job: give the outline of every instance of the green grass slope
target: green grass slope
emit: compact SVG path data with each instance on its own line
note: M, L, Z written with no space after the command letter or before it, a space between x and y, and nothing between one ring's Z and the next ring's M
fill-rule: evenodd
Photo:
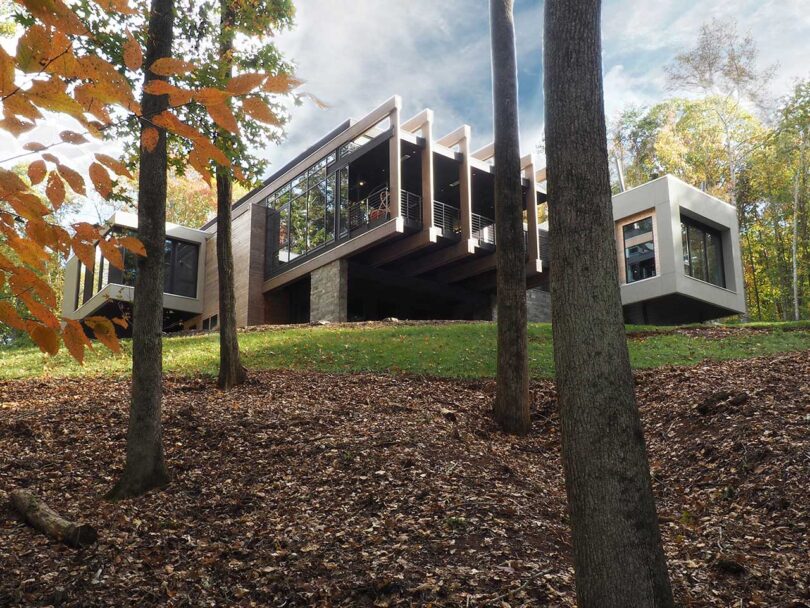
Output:
M493 323L462 323L437 324L382 324L278 327L247 331L239 335L244 364L251 369L287 368L336 372L370 371L399 372L458 378L494 377L495 371L496 329ZM727 360L810 349L810 323L768 324L671 328L627 326L632 365L637 369L671 365L691 365L706 360ZM131 342L123 341L123 354L114 355L100 346L88 354L83 367L63 352L53 358L42 355L36 347L0 348L0 380L39 377L59 377L79 375L114 376L129 374ZM183 374L217 374L218 333L171 337L164 340L164 369L168 372ZM551 325L531 324L529 328L530 369L533 377L546 378L553 376L553 362Z

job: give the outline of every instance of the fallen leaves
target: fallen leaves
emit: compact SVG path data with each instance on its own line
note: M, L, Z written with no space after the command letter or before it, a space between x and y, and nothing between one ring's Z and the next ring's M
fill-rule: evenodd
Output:
M99 544L82 554L53 543L19 522L3 519L4 575L0 580L0 605L92 605L481 606L574 606L574 593L554 394L551 382L532 384L534 427L526 439L500 435L489 419L494 383L369 374L324 374L281 371L254 373L247 384L224 394L207 378L168 378L165 384L164 439L173 482L166 490L114 505L101 499L123 464L129 381L86 378L0 382L0 488L30 487L66 516L81 516L100 530ZM810 397L810 353L638 372L637 387L670 569L679 606L799 606L807 596L806 565L808 447L806 414ZM694 409L708 401L715 404L703 415Z

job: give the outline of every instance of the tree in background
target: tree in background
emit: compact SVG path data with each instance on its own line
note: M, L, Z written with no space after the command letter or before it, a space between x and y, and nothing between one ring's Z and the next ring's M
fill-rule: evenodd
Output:
M108 498L119 499L137 496L168 483L169 477L164 458L161 417L162 387L162 345L165 227L168 158L166 128L156 128L151 118L164 112L169 106L169 96L152 94L147 87L151 81L165 81L165 76L152 70L152 66L159 60L171 57L175 8L172 0L152 0L147 37L144 89L141 106L146 118L141 120L141 144L138 186L138 235L146 250L146 256L138 258L133 304L131 403L130 407L125 466L117 482L108 494Z
M644 439L635 397L624 328L616 258L602 80L599 0L547 0L545 6L545 123L550 229L551 285L555 373L561 423L562 453L572 531L578 606L585 608L669 607L674 606L658 524Z
M525 275L526 255L523 227L523 212L517 94L517 73L512 0L490 0L490 10L493 80L495 167L495 202L497 285L497 380L494 417L504 431L524 435L530 430L526 285Z

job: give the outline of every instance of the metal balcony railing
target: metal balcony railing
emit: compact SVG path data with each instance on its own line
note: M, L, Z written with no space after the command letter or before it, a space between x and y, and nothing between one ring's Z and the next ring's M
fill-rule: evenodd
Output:
M495 225L494 220L472 212L472 237L484 243L494 245L496 241L495 234Z
M456 234L460 233L459 209L435 200L433 202L434 226L441 229L445 233L451 234Z
M423 197L402 189L401 194L401 215L409 220L420 222L422 218L421 207Z

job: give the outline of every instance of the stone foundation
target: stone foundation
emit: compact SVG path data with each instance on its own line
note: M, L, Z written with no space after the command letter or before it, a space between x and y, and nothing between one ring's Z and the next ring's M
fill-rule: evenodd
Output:
M314 270L311 274L310 295L310 322L326 321L333 323L346 322L348 318L347 308L348 296L348 262L344 259L340 259Z

